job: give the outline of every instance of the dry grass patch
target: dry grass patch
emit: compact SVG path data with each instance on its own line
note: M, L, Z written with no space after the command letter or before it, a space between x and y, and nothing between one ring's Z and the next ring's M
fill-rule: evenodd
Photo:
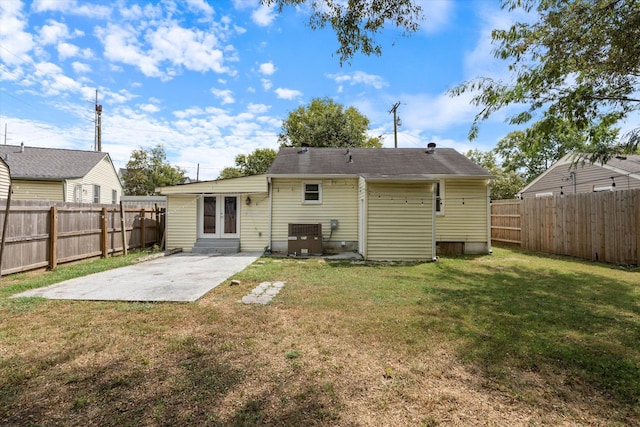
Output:
M41 300L15 308L6 305L6 292L0 302L0 424L31 425L210 425L215 426L284 425L631 425L640 423L640 290L638 273L608 266L533 255L499 248L493 256L443 259L438 263L403 265L362 265L318 260L262 259L234 277L243 283L239 286L221 285L199 301L191 304L51 301ZM240 299L261 281L285 280L285 287L268 306L240 304Z

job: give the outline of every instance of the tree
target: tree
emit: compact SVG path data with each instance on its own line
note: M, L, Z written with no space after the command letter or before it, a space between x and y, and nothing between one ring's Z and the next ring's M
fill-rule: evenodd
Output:
M566 120L557 120L547 129L540 129L546 124L542 122L534 123L531 128L523 131L513 131L499 141L494 151L502 160L502 167L507 171L513 171L522 174L528 183L547 169L554 163L570 152L582 152L585 148L585 142L589 137L583 133L579 131ZM615 139L617 132L613 131L611 140ZM604 135L600 138L605 140Z
M130 160L126 163L126 171L123 176L125 194L130 195L153 195L157 194L155 190L157 187L174 185L183 182L185 178L185 171L178 167L170 165L167 160L163 145L159 144L154 147L147 149L140 148L132 152Z
M335 102L329 98L315 98L306 106L302 106L291 112L287 119L283 121L282 128L279 138L281 146L299 146L304 142L313 147L353 147L378 148L382 146L379 138L368 136L369 119L364 116L354 107L349 107L345 109L343 105Z
M336 52L339 56L340 65L348 61L358 52L368 55L375 55L380 56L382 52L380 45L375 41L375 37L388 23L403 30L403 35L414 33L419 29L419 23L423 18L422 9L415 0L350 0L346 2L342 0L261 0L262 4L269 6L276 5L279 13L286 7L297 7L307 4L311 12L308 24L313 30L323 29L329 24L335 33L338 41L339 47Z
M241 169L239 169L235 167L225 167L220 173L220 174L218 178L220 179L224 179L235 178L244 176L240 170Z
M494 151L485 152L475 149L467 152L465 155L477 164L488 170L493 176L491 187L491 198L495 200L505 200L515 198L517 193L526 185L525 179L515 171L508 171L502 168L498 163Z
M258 148L248 155L240 154L236 156L235 161L236 167L225 167L220 174L220 178L224 179L265 173L274 161L277 153L274 149L262 149Z
M521 8L531 13L537 4L538 21L531 23L518 22L506 30L494 30L491 35L496 46L494 53L497 58L508 61L512 80L504 82L482 77L464 83L449 91L454 96L469 92L476 92L472 102L481 108L474 121L469 134L471 140L477 136L479 124L499 110L514 106L522 109L508 118L511 124L524 124L536 119L540 124L537 131L548 131L559 121L565 120L587 137L584 149L591 154L590 160L605 162L618 152L632 152L638 149L640 138L640 128L625 135L622 142L610 139L613 127L632 112L640 110L640 99L637 95L640 85L640 0L583 0L567 1L505 0L503 6L511 11Z

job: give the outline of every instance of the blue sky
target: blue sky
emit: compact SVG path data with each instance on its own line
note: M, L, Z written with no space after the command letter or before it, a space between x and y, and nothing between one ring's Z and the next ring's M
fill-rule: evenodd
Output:
M402 125L398 130L398 147L420 147L432 142L464 152L472 148L489 150L513 128L504 123L505 111L483 124L478 139L470 143L466 137L477 108L469 104L470 97L449 98L445 91L461 82L479 76L501 78L506 76L505 65L491 56L490 30L508 27L516 16L500 10L498 0L471 1L435 0L423 3L426 17L419 32L404 38L396 28L387 28L378 38L384 51L381 57L357 55L349 64L340 65L335 52L338 46L332 30L312 31L306 24L309 12L303 8L286 10L282 15L260 5L258 0L213 1L187 0L149 2L119 1L40 0L36 1L0 0L0 132L9 144L92 150L94 146L94 104L97 89L102 107L102 146L118 167L124 167L133 150L163 144L170 162L183 168L194 179L199 164L200 179L214 179L225 166L233 166L235 156L259 148L278 148L277 136L289 112L317 97L329 97L346 106L353 106L370 119L371 136L383 135L383 146L393 147L393 121L389 109L397 102Z

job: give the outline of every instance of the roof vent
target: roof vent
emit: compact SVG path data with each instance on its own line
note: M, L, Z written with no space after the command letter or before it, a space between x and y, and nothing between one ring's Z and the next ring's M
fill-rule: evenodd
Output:
M430 142L429 144L428 142L426 153L431 154L433 154L435 151L436 147L436 143L432 142Z
M619 160L627 160L627 157L623 155L616 155L615 158Z
M352 155L349 155L348 159L348 163L353 163Z
M20 151L22 153L24 153L25 148L24 143L25 142L21 142Z
M307 153L309 149L309 144L307 143L302 143L301 145L301 149L302 150L298 151L298 155L299 154Z

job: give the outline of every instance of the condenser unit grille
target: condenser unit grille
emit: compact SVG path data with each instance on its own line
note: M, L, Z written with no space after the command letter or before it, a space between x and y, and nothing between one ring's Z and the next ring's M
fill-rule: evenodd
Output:
M316 224L288 224L288 236L321 236L321 224L320 223Z
M297 256L304 255L322 255L322 228L320 223L314 224L290 224L288 226L288 254Z

